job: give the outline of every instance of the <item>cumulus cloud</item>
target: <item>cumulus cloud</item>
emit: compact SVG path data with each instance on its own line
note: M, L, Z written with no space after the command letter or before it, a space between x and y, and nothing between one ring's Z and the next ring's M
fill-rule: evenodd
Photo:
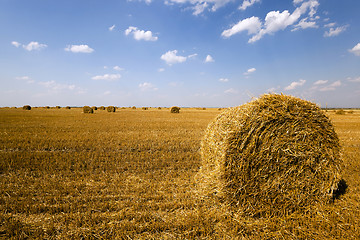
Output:
M125 30L125 35L127 36L131 34L133 35L134 39L140 41L138 40L151 41L157 41L158 39L158 37L152 35L154 34L150 31L139 30L137 27L129 26L129 28Z
M158 72L164 72L166 70L164 68L160 68L159 67Z
M207 55L205 61L205 63L214 62L215 61L211 55Z
M244 31L248 31L248 35L253 35L248 42L251 43L255 42L259 40L265 35L269 34L273 34L278 31L283 30L292 25L296 24L299 20L301 16L308 12L308 16L312 19L317 19L314 16L319 5L318 0L309 0L304 2L291 13L287 10L281 11L271 11L267 13L263 24L260 19L255 16L241 20L235 25L231 28L223 31L222 36L225 37L229 37L237 33ZM295 27L301 29L299 28L315 27L317 23L307 21L306 22L306 18ZM303 1L296 1L293 3L300 3Z
M298 81L293 82L288 86L283 89L285 90L293 90L298 87L303 86L306 82L306 80L301 79Z
M109 31L113 31L115 27L115 24L108 28L109 29Z
M66 51L67 51L75 53L91 53L95 50L91 48L87 45L67 45L67 47L63 49Z
M106 74L102 75L98 75L91 78L93 80L98 80L113 81L119 80L121 77L121 75L119 74Z
M13 41L12 40L11 44L16 47L18 48L21 44L19 42Z
M241 10L246 10L246 8L247 8L258 2L260 2L260 0L244 0L242 4L239 8Z
M23 44L23 48L28 51L39 50L46 48L47 46L46 44L42 44L37 42L31 41L33 42L28 43L30 44L24 45Z
M178 51L176 50L172 50L174 51L169 51L162 55L161 58L163 60L169 65L173 65L172 64L185 62L187 59L187 57L182 56L178 56L177 53Z
M256 70L256 68L251 68L247 70L244 74L244 75L248 75L255 72Z
M360 56L360 43L359 43L356 45L351 49L348 51L350 52L357 56Z
M331 37L336 36L343 32L347 29L348 26L346 25L344 26L337 27L335 28L331 28L327 31L325 31L324 36L325 37Z
M230 80L226 78L220 78L219 81L222 82L228 82Z
M314 85L322 85L327 83L329 81L327 80L319 80L315 82Z
M249 35L250 34L254 34L260 31L261 27L261 22L258 17L253 17L247 18L239 21L239 22L229 29L223 31L221 35L226 38L228 38L235 34L239 33L243 31L247 31Z
M143 82L145 83L140 83L139 86L140 90L143 91L155 91L159 89L157 88L152 84L148 82Z

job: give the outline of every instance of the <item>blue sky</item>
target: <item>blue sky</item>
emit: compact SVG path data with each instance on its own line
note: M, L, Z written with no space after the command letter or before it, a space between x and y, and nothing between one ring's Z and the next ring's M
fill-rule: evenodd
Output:
M21 106L27 104L34 106L57 105L63 106L104 105L129 106L181 106L226 107L240 105L264 93L272 92L294 95L314 102L324 107L360 107L360 1L356 0L137 0L75 0L0 0L0 106Z

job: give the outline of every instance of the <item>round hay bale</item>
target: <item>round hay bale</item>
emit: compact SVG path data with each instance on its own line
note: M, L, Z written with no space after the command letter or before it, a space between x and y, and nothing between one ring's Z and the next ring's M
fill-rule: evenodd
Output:
M142 107L142 110L148 110L148 107Z
M83 109L83 113L92 113L90 114L94 113L94 111L91 107L87 106L84 106Z
M180 113L180 107L174 106L172 108L171 106L170 112L173 113Z
M108 106L107 108L107 112L115 112L116 110L117 109L113 106Z
M23 108L23 110L31 110L31 106L29 105L24 105Z
M71 107L69 106L64 107L67 109L71 109Z
M97 110L99 109L95 106L90 107L95 111L96 110Z
M345 115L345 111L342 109L338 109L340 110L336 110L335 113L336 114L341 115Z
M323 113L320 108L313 103L290 96L271 94L266 94L257 99L241 106L227 109L220 113L213 122L209 124L201 144L202 165L196 177L199 184L198 192L205 199L212 199L238 214L256 217L264 216L283 215L299 211L305 211L312 205L318 203L322 204L334 199L334 195L340 181L340 147L338 138L330 121Z

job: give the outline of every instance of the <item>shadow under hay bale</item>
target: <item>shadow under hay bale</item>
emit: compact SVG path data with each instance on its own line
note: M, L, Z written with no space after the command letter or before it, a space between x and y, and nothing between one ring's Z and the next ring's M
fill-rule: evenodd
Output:
M334 199L339 185L341 166L339 140L330 121L324 114L319 107L310 102L286 95L266 94L259 98L241 106L227 109L220 113L217 117L208 127L201 145L202 166L197 174L196 179L198 186L197 192L202 199L214 201L223 206L227 206L230 211L238 214L255 217L270 216L280 216L300 211L304 211L314 204L322 204L327 203Z

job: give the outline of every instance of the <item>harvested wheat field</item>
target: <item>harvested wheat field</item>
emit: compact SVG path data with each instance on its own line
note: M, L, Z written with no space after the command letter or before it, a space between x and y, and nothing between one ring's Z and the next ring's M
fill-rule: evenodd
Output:
M169 109L119 109L112 113L97 110L92 114L83 114L82 108L54 109L33 108L29 111L7 108L0 109L0 238L9 239L360 239L360 110L355 110L351 113L337 114L333 111L324 112L307 104L313 117L309 121L318 120L317 125L304 124L302 119L298 124L305 134L305 125L312 129L310 140L299 146L300 134L282 132L281 121L275 123L276 129L267 138L273 141L274 151L277 143L276 138L289 139L285 149L304 148L313 158L311 162L306 162L307 157L297 156L298 152L285 152L280 155L282 163L300 157L300 163L275 166L281 173L272 177L280 182L255 181L249 190L269 184L269 192L253 191L259 198L253 198L256 211L251 210L245 201L239 201L244 193L236 193L233 199L228 194L230 188L219 188L219 194L224 196L224 201L215 197L199 197L203 184L201 177L204 164L200 154L203 149L201 145L209 125L218 115L227 117L230 110L208 109L204 110L181 108L180 114L171 114ZM257 151L251 163L257 163L260 169L264 160L259 158L265 149L257 149L256 145L263 137L257 128L253 130L249 127L251 134L259 134L258 140L250 138L245 151ZM297 192L300 186L306 190L298 192L299 202L290 204L287 200L298 196L282 194L280 189ZM297 178L285 172L292 166L303 171ZM347 187L344 194L334 194L339 181ZM319 137L325 133L332 135L325 138ZM224 182L215 182L218 186L223 187ZM271 211L271 199L276 207ZM324 141L318 147L315 141ZM264 119L252 125L262 124ZM295 117L292 124L297 124ZM326 155L327 163L322 157Z

